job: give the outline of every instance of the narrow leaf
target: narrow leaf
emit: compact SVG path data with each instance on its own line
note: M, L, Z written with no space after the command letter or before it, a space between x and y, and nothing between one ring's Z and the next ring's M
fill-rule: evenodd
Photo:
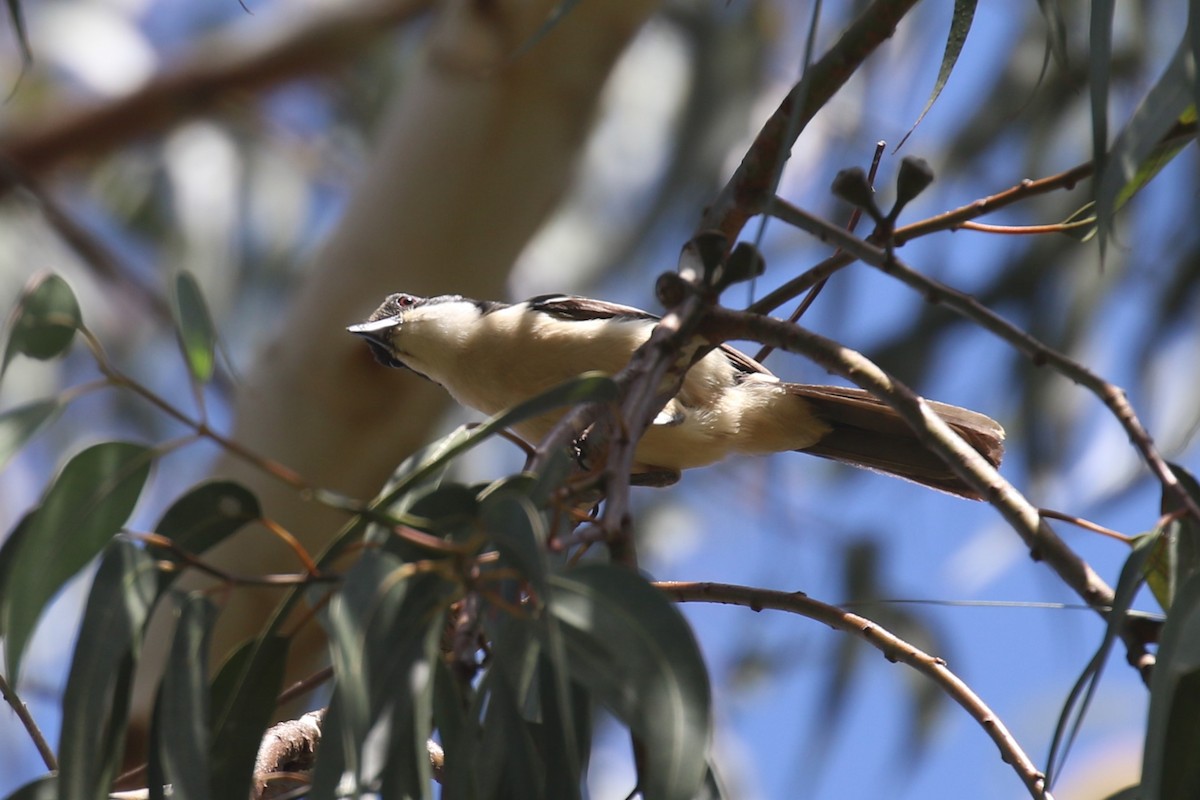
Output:
M40 777L26 784L7 796L6 800L59 800L58 777L52 774Z
M82 324L80 309L72 291L62 278L53 274L41 273L34 276L27 285L8 321L8 339L0 369L1 377L15 355L23 355L40 360L48 360L61 354L69 347L75 332Z
M896 146L894 150L898 151L920 124L939 96L948 80L957 61L970 30L978 0L955 0L952 20L941 63L936 81L929 97L917 120Z
M1157 536L1147 535L1135 539L1133 550L1123 566L1114 593L1113 608L1108 612L1106 629L1101 644L1070 692L1059 717L1047 761L1047 786L1051 786L1065 762L1070 749L1090 706L1111 650L1126 619L1145 572L1148 560L1154 549Z
M58 398L49 398L28 403L0 413L0 469L25 445L30 438L59 414L64 405Z
M211 602L199 595L186 595L179 599L178 620L157 707L158 739L155 756L160 760L164 781L172 786L172 797L182 800L205 800L211 796L209 760L209 717L210 706L207 666L209 654L209 637L216 618L216 609Z
M49 488L41 504L33 513L14 554L8 581L3 590L0 626L6 635L6 662L9 675L15 680L25 647L45 606L63 585L101 551L129 517L149 474L153 451L132 443L108 442L92 446L71 459Z
M192 377L200 384L208 383L214 373L216 334L212 318L199 286L191 273L183 271L176 276L173 298L173 309L179 342Z
M529 418L566 406L571 406L587 402L606 402L616 397L616 385L609 376L596 372L587 372L565 382L504 412L499 413L463 435L452 434L453 442L450 446L441 448L424 461L406 461L407 468L403 474L398 474L390 487L389 495L400 496L412 485L420 482L443 467L450 461L493 434Z
M202 554L249 523L261 518L261 508L255 495L242 485L232 481L214 480L195 486L172 504L155 527L155 532L170 539L181 549L194 555ZM171 553L158 550L159 557L172 558Z
M551 578L548 608L564 629L570 672L628 725L644 747L644 772L638 780L646 800L690 800L701 790L707 769L706 761L711 733L710 694L707 672L694 636L678 609L640 576L609 564L588 564Z
M1181 588L1167 616L1151 684L1151 696L1143 761L1142 788L1144 797L1173 800L1200 796L1200 762L1194 756L1200 749L1200 576L1192 576Z
M1183 514L1173 519L1164 526L1155 544L1153 552L1147 565L1146 581L1164 611L1170 611L1176 592L1194 574L1200 573L1200 524L1189 514ZM1196 501L1200 503L1200 485L1186 469L1176 464L1169 464L1170 468L1186 492ZM1168 515L1181 509L1182 503L1174 490L1164 488L1160 507L1163 514Z
M211 689L213 734L211 756L212 796L219 798L238 798L248 796L254 763L259 744L275 709L275 701L282 684L289 641L281 636L267 636L246 643L234 652L218 672Z
M23 11L19 0L5 0L11 25L16 35L21 55L23 69L27 69L32 65L33 59L32 51L28 39L28 34Z
M136 545L119 538L108 546L91 587L74 653L63 701L63 720L59 746L61 796L75 798L103 798L118 766L128 711L128 695L144 629L157 596L157 575L152 558Z
M1186 31L1164 73L1149 91L1126 125L1113 142L1112 148L1097 164L1095 197L1098 232L1103 253L1104 239L1116 210L1141 188L1177 153L1178 149L1162 152L1159 145L1175 124L1195 119L1195 108L1191 107L1196 79L1196 62L1191 48L1189 35Z
M1106 169L1108 146L1108 98L1111 75L1111 55L1114 0L1094 0L1091 4L1088 77L1090 89L1092 128L1093 161L1097 175L1102 176ZM1102 261L1105 250L1107 222L1102 215L1098 218L1099 225L1100 249Z
M1061 68L1067 68L1067 58L1065 25L1060 0L1038 0L1038 4L1046 24L1047 32L1047 47Z

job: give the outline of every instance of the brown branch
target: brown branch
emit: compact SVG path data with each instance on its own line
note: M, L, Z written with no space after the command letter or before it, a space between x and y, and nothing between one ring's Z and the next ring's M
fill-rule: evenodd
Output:
M281 722L270 728L264 733L255 762L252 795L255 799L279 797L283 793L308 783L307 776L295 774L309 772L315 764L325 709L307 713L298 719Z
M705 213L699 230L718 230L733 242L749 218L762 211L774 193L772 182L778 163L787 158L793 144L810 120L842 87L872 53L893 34L897 25L918 0L876 0L868 6L824 55L811 66L760 130L735 173ZM804 107L796 107L802 99Z
M1170 491L1196 519L1200 521L1200 508L1179 482L1154 445L1152 439L1131 407L1123 389L1107 381L1078 362L1051 348L981 304L969 295L914 270L890 253L784 201L776 199L771 209L773 215L810 233L822 241L832 243L846 252L920 292L927 301L944 305L1005 341L1029 358L1035 366L1050 366L1069 379L1087 388L1100 399L1122 426L1147 465L1166 490Z
M411 19L431 5L427 0L380 0L338 7L336 12L317 13L281 35L266 36L247 49L241 24L225 35L199 45L177 65L126 96L100 106L60 115L46 124L9 132L0 141L0 153L30 175L42 175L68 159L95 158L138 138L157 133L185 119L208 112L234 95L265 90L291 79L325 70L340 62L361 55L365 46L395 25Z
M801 592L783 592L729 584L689 582L655 582L656 586L677 602L706 602L739 605L758 611L770 609L796 613L844 632L858 635L881 652L890 661L904 663L931 679L953 700L971 715L999 748L1002 760L1011 765L1035 800L1053 800L1046 787L1045 776L1035 765L1002 721L967 684L950 670L944 660L930 655L888 631L869 619L808 597Z
M4 677L0 674L0 693L5 701L13 710L29 735L48 770L53 772L59 769L55 755L25 704L8 684Z
M922 399L862 355L838 343L792 324L756 314L713 307L704 324L704 331L715 340L748 339L802 355L833 373L843 376L886 402L907 422L923 445L941 457L954 472L996 508L1023 540L1035 560L1045 561L1065 583L1103 617L1112 603L1113 591L1091 567L1057 536L1035 507L924 403ZM1130 664L1136 667L1147 682L1153 662L1144 642L1126 627L1121 632Z

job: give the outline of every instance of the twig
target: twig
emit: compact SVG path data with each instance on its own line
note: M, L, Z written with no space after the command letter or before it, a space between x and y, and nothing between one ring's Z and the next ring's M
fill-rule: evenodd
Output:
M1045 508L1039 508L1038 511L1041 516L1064 521L1084 529L1116 540L1128 545L1132 542L1131 538L1119 532L1077 516Z
M361 55L364 45L394 26L415 17L431 4L426 0L383 0L337 7L337 11L315 14L281 34L260 38L259 44L248 48L234 39L245 37L240 25L232 32L194 48L187 57L176 60L176 66L131 93L103 105L68 114L52 115L48 123L9 134L0 144L0 150L30 175L43 175L68 158L97 157L132 140L155 133L192 116L205 113L234 94L266 90L288 80L329 68L341 61ZM0 185L0 194L11 187Z
M742 339L775 344L782 349L803 355L832 372L848 379L886 402L906 421L923 444L941 457L954 472L996 508L1023 540L1035 560L1044 560L1068 586L1101 615L1112 603L1114 591L1052 529L1035 508L980 455L964 441L914 393L859 353L796 325L755 314L712 308L703 328L715 340ZM1144 681L1148 681L1153 660L1144 643L1131 631L1123 628L1122 636L1130 663L1139 669Z
M58 767L56 757L29 711L26 705L9 685L4 677L0 674L0 694L14 711L29 735L39 753L45 765L49 771L57 771Z
M930 678L952 699L970 714L999 748L1002 760L1011 765L1035 800L1054 800L1045 785L1045 776L1035 765L1002 721L966 683L949 669L944 660L930 655L866 618L810 598L799 592L790 593L736 585L702 582L657 582L653 584L678 602L710 602L745 606L757 611L772 609L796 613L847 633L856 634L884 654L889 661L905 663Z
M1172 492L1196 519L1200 521L1200 509L1178 481L1154 445L1152 439L1134 412L1121 388L1105 380L1076 361L1054 350L976 301L971 296L913 270L893 255L819 218L777 198L770 211L773 215L843 249L855 257L920 292L929 302L943 304L1005 341L1030 358L1035 366L1049 365L1069 379L1087 388L1101 400L1125 430L1153 473L1164 487Z

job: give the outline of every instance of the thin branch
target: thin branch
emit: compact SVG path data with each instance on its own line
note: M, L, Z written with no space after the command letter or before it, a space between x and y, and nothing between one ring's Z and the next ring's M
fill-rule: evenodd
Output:
M805 72L804 78L794 86L759 132L736 171L706 212L698 230L718 230L733 242L747 221L769 204L771 181L781 154L786 155L807 124L849 80L868 57L895 32L896 27L918 0L874 0L858 17L827 52Z
M1091 567L1057 536L1035 507L939 417L933 413L922 399L864 356L838 343L792 324L755 314L719 308L710 309L703 331L715 341L742 339L775 344L780 348L804 356L833 373L843 376L886 402L907 422L923 445L941 457L954 472L996 508L1023 540L1035 560L1044 560L1076 594L1103 616L1113 599L1113 591ZM1144 681L1148 681L1153 660L1144 643L1131 630L1123 629L1122 636L1130 663L1139 669Z
M58 767L56 757L25 704L8 684L4 677L0 674L0 694L13 710L29 735L39 753L45 765L49 771L57 771Z
M30 175L43 175L67 159L98 157L133 140L163 131L182 120L208 112L232 96L270 89L283 82L321 71L362 54L364 47L390 29L417 16L432 4L426 0L380 0L337 7L335 11L315 13L288 29L287 20L275 20L272 35L257 38L254 46L246 47L243 24L193 49L186 57L178 59L174 67L125 96L96 107L50 116L47 123L10 133L0 140L0 151ZM0 184L1 194L13 184Z
M984 306L969 295L914 270L892 254L784 201L776 199L770 213L845 251L916 290L929 302L943 304L1008 343L1031 359L1035 366L1049 365L1069 379L1087 388L1101 400L1125 430L1151 471L1165 488L1173 493L1196 519L1200 521L1200 509L1179 482L1154 445L1152 439L1129 404L1124 390L1100 377L1078 362L1054 350Z
M1045 785L1045 776L1036 766L1001 720L971 688L948 668L944 660L930 655L891 633L869 619L812 599L799 592L783 592L736 585L702 582L657 582L653 584L678 602L706 602L739 605L758 611L772 609L796 613L847 633L856 634L884 654L889 661L905 663L932 680L952 699L971 715L999 748L1002 760L1010 764L1035 800L1054 800Z

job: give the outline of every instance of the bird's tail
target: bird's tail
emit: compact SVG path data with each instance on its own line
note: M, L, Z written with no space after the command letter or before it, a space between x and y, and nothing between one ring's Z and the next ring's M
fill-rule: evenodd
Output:
M832 429L815 445L801 451L896 476L943 491L973 499L980 499L980 495L960 479L939 457L924 446L910 427L893 409L864 390L843 387L788 384L789 391L810 403L814 411ZM999 466L1003 453L1004 430L998 423L986 416L966 409L929 401L933 411L994 466Z

